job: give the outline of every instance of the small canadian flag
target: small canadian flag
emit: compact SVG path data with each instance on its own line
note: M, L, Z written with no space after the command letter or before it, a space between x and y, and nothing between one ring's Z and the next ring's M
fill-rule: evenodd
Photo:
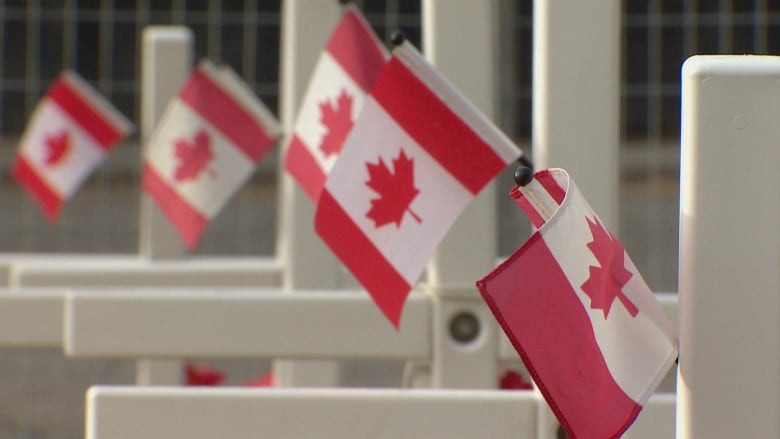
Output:
M620 242L603 224L565 169L554 168L537 172L528 185L515 187L510 194L538 229L519 249L477 283L480 292L507 336L523 360L532 378L570 438L618 438L630 427L678 355L676 330Z
M317 64L302 103L293 131L287 140L285 163L285 168L315 204L318 199L328 174L340 153L366 98L367 94L379 75L389 56L386 50L357 8L348 5L341 20L331 35Z
M66 71L53 83L37 106L21 139L12 172L16 181L35 198L50 222L56 221L63 203L74 195L87 178L121 139L128 135L133 125L93 88L74 72Z
M468 101L407 42L396 48L372 89L338 160L330 173L320 196L315 216L315 229L318 234L364 287L393 325L399 327L405 301L439 243L464 208L494 177L521 154L517 147Z
M204 61L193 72L176 97L170 103L149 142L143 167L143 187L176 228L187 247L191 249L196 247L209 221L214 218L234 193L250 176L259 162L275 143L281 131L274 116L255 96L251 89L229 68Z

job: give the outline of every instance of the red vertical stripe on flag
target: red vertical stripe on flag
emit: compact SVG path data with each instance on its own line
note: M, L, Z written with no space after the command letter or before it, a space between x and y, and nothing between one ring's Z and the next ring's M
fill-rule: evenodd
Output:
M536 228L540 228L546 221L542 215L538 211L534 205L523 193L518 186L514 186L510 191L510 195L521 208L531 221Z
M399 326L402 309L406 299L412 287L388 262L382 254L357 226L326 188L321 194L317 208L315 220L315 229L318 234L370 294L387 318L397 327Z
M98 144L106 150L110 150L114 145L123 135L121 131L111 124L97 111L64 80L58 80L47 92L46 97L50 99L74 120L83 129L93 137Z
M506 163L493 151L492 147L481 138L467 125L399 60L393 58L389 62L384 73L377 82L371 92L372 96L403 129L443 167L471 192L477 194L498 173L506 167Z
M285 160L285 167L288 171L296 180L313 203L317 203L320 193L325 184L326 176L315 159L297 135L293 135L289 144Z
M559 206L565 197L565 191L549 170L538 171L534 176L550 195Z
M269 148L275 143L274 139L267 134L263 128L247 110L237 103L233 97L224 91L209 77L199 70L195 70L179 94L179 98L186 102L190 107L213 125L242 151L254 162L258 162Z
M541 235L537 232L507 260L477 284L478 288L515 348L520 354L529 371L563 426L573 438L597 438L617 437L629 427L642 408L622 390L611 375L597 343L592 325L586 311Z
M373 85L386 61L385 55L380 42L373 32L354 10L349 9L329 40L326 50L336 61L363 90L368 91Z
M194 208L165 182L150 165L145 163L143 169L143 187L156 201L158 206L175 226L181 237L189 249L196 248L200 238L208 223L208 219Z
M13 176L38 202L50 222L56 222L63 201L57 193L52 190L49 186L38 174L35 170L24 158L17 156L12 171Z

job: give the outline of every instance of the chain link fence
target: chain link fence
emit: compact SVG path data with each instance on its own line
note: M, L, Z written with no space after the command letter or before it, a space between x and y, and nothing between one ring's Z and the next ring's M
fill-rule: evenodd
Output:
M89 253L136 253L138 246L138 227L140 150L137 135L123 142L66 206L57 225L47 223L35 204L9 177L17 141L32 110L52 80L65 68L76 70L133 121L138 122L140 38L144 26L151 24L181 24L194 30L196 59L206 57L232 66L272 110L278 106L280 0L4 0L0 2L0 236L0 252ZM622 52L621 239L651 286L656 290L675 291L677 282L678 190L680 98L680 66L692 54L739 53L774 54L780 52L780 5L765 0L623 1ZM65 361L57 351L0 351L0 416L0 438L21 439L75 438L83 436L83 396L88 384L133 382L133 365L127 362ZM275 253L277 156L276 151L262 163L251 180L207 229L197 254L242 255L271 255ZM501 97L498 124L527 151L531 136L532 0L500 0ZM422 37L419 0L365 0L356 2L380 36L387 41L394 30L401 29L418 48ZM500 178L499 248L504 254L516 249L527 233L517 209L503 195L511 183L511 170ZM257 364L225 363L225 367L236 376L256 374ZM362 383L382 381L375 375L356 379Z

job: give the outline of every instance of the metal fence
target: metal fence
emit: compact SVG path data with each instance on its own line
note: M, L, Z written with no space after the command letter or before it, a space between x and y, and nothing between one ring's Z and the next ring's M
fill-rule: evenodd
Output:
M205 57L231 65L272 110L277 108L279 46L280 0L215 1L211 0L131 1L60 1L28 0L0 2L0 194L6 214L0 215L0 252L86 252L131 253L137 250L140 152L137 134L120 145L99 170L66 206L57 225L47 223L34 204L10 179L10 169L17 141L32 110L53 79L65 68L76 70L133 121L138 121L140 38L143 28L150 24L184 24L194 30L196 59ZM250 182L235 197L209 228L196 254L273 254L276 226L275 191L277 154L268 157ZM412 41L420 42L420 2L367 1L361 6L378 33L386 38L395 29L403 29Z
M75 69L131 119L138 121L139 39L147 24L184 24L194 30L196 58L206 57L231 65L272 110L277 107L280 0L6 0L0 3L0 137L0 252L88 252L133 253L137 250L140 151L137 135L120 146L63 211L59 224L48 224L33 203L11 180L9 172L17 139L37 101L57 74L64 68ZM640 268L659 289L673 289L676 282L676 229L680 67L685 58L696 53L777 53L780 45L780 5L763 0L703 0L687 2L655 0L644 2L623 1L622 66L622 164L621 235ZM275 188L278 157L275 151L208 229L196 254L273 254L276 227ZM531 133L532 0L501 0L501 79L500 126L523 147L528 145ZM414 43L420 44L420 2L416 0L365 0L357 2L379 35L387 40L391 32L401 28ZM500 248L505 254L515 247L526 230L516 226L517 214L502 215Z
M137 136L122 144L65 208L58 224L48 224L30 198L11 180L9 172L17 141L32 110L52 79L65 67L78 71L126 115L137 122L140 33L147 24L184 24L194 29L196 57L206 57L231 65L272 110L277 107L280 0L1 0L0 5L0 252L62 252L133 253L137 251L140 151ZM688 56L698 53L744 53L775 54L780 52L780 3L763 0L623 1L622 63L621 238L650 285L659 291L676 289L680 94L680 65ZM132 366L122 362L65 362L57 352L4 352L0 358L0 372L9 377L0 398L0 438L74 438L82 436L82 396L87 384L132 381ZM209 227L197 254L273 254L276 228L276 164L279 158L273 154ZM501 95L499 125L522 146L528 146L531 134L532 0L501 0ZM356 2L383 39L399 27L418 46L420 42L420 2L416 0L365 0ZM515 224L520 215L509 203L501 204L500 249L504 254L516 248L526 232ZM500 184L509 185L507 173Z

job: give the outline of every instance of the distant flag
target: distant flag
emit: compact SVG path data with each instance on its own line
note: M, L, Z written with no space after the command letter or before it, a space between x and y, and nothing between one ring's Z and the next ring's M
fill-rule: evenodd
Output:
M205 60L193 72L176 97L172 100L150 140L143 166L143 187L173 224L189 249L195 248L210 220L214 218L234 193L251 175L260 161L275 143L280 131L276 120L272 114L255 96L252 90L228 67L218 67Z
M245 387L276 387L276 380L273 371L269 371L256 378L248 380L240 384Z
M504 390L533 390L533 384L524 378L522 374L516 371L512 370L507 370L500 376L498 388Z
M375 84L337 162L331 172L320 197L315 216L315 229L319 235L367 290L384 314L394 325L399 326L402 309L407 296L421 274L438 244L464 208L495 176L520 155L520 151L481 113L461 95L409 44L397 48Z
M185 382L186 386L222 386L227 385L227 374L221 369L205 364L198 364L188 361L183 366ZM275 379L272 371L269 371L257 377L242 382L238 385L242 387L275 387Z
M222 371L208 365L198 365L188 361L184 366L186 385L189 386L219 386L225 381L225 373Z
M37 106L21 139L12 172L16 181L35 198L49 220L53 222L57 220L61 208L65 201L72 197L100 163L104 160L117 143L130 133L133 125L92 87L73 71L66 71L61 74L50 87Z
M677 340L674 329L658 302L617 238L609 232L587 203L566 171L562 169L538 171L528 185L515 187L511 194L538 229L515 253L476 284L484 299L523 360L537 386L571 438L617 438L628 428L677 358Z
M365 100L366 95L378 76L388 57L387 51L358 10L353 6L348 6L341 20L331 35L315 68L299 111L294 129L287 141L285 167L312 201L316 203L329 171L339 154L358 114Z

